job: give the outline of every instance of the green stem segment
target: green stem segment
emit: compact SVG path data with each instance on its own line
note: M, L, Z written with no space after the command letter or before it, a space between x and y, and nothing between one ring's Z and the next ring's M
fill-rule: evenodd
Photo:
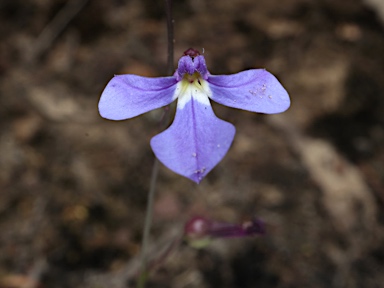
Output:
M141 270L137 285L138 288L144 288L147 281L149 272L148 269L148 245L153 215L153 206L156 187L157 178L159 169L159 161L156 157L155 159L152 170L146 212L142 243L141 261ZM167 21L167 29L168 33L167 37L168 47L167 74L171 75L173 74L174 66L174 32L173 25L174 21L172 15L172 0L165 0L165 6ZM165 114L163 118L168 119L169 114L169 110L167 107L164 111ZM168 121L162 121L164 126L168 124Z
M152 222L153 208L154 198L156 187L157 178L159 169L159 162L157 158L155 159L152 170L147 204L145 220L143 235L142 243L141 262L141 270L140 277L138 283L138 288L144 288L148 275L147 266L148 268L148 259L147 255L151 224Z

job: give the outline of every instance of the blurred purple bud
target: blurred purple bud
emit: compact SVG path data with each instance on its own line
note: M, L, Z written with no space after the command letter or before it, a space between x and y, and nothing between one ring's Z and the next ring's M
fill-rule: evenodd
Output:
M229 223L223 222L219 222L207 219L199 216L200 217L195 217L188 221L185 226L185 235L190 239L215 238L245 237L248 236L262 235L266 233L264 221L254 218L255 219L238 224Z

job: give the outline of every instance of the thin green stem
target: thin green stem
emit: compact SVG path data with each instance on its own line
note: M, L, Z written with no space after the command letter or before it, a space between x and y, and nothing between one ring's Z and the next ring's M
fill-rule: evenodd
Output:
M156 185L159 168L159 162L157 158L155 159L152 170L147 204L145 220L143 235L142 243L141 264L141 270L140 277L138 283L138 288L144 288L148 275L147 266L148 268L148 259L147 255L149 238L150 234L150 230L152 222L154 197L155 195Z
M156 157L152 169L148 198L145 220L143 232L142 246L141 259L140 258L141 266L141 270L137 285L138 288L144 288L148 278L148 246L150 234L150 229L152 224L153 212L153 206L155 194L156 186L157 179L159 170L159 161ZM174 53L174 40L173 23L174 21L172 15L172 0L165 0L165 7L167 19L168 43L168 61L167 70L168 74L172 75L174 67L174 61L173 63ZM169 112L169 106L164 111L163 120L160 126L164 126L168 124Z

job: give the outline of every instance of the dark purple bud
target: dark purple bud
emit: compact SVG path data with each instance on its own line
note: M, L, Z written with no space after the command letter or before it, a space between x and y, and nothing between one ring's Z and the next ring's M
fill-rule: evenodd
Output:
M265 227L264 222L258 219L254 219L249 221L246 221L240 224L236 224L221 222L212 221L202 217L194 217L186 224L185 229L185 233L189 238L198 239L207 237L214 238L244 237L249 236L261 235L265 234Z
M184 53L183 52L184 56L191 56L189 57L194 58L200 55L200 52L198 50L191 48L187 49Z
M263 235L266 233L265 222L259 219L255 218L250 221L246 221L242 223L242 227L246 234L249 235Z
M184 233L190 238L196 239L201 238L203 238L209 236L210 230L212 225L211 221L205 218L198 216L194 217L187 222L184 229Z

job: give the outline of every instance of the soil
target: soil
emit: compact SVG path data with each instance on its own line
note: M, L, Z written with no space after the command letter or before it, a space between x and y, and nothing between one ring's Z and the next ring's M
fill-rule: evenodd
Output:
M198 185L161 166L158 180L149 253L151 264L149 287L224 287L381 287L384 282L384 82L384 19L384 10L382 1L280 0L253 0L223 1L183 0L174 2L175 34L175 61L190 47L203 51L211 74L229 74L252 68L265 68L278 78L290 94L292 105L287 112L277 115L261 115L212 104L217 116L234 124L237 130L235 141L223 161ZM135 287L149 181L154 158L148 141L159 131L160 109L130 120L118 122L103 119L98 115L97 104L104 87L114 74L130 73L145 76L166 76L167 43L165 14L162 1L138 0L89 1L1 0L0 8L0 288L42 287L57 288ZM215 221L238 223L257 217L266 222L266 236L213 239L208 246L198 249L181 239L184 224L198 214Z

